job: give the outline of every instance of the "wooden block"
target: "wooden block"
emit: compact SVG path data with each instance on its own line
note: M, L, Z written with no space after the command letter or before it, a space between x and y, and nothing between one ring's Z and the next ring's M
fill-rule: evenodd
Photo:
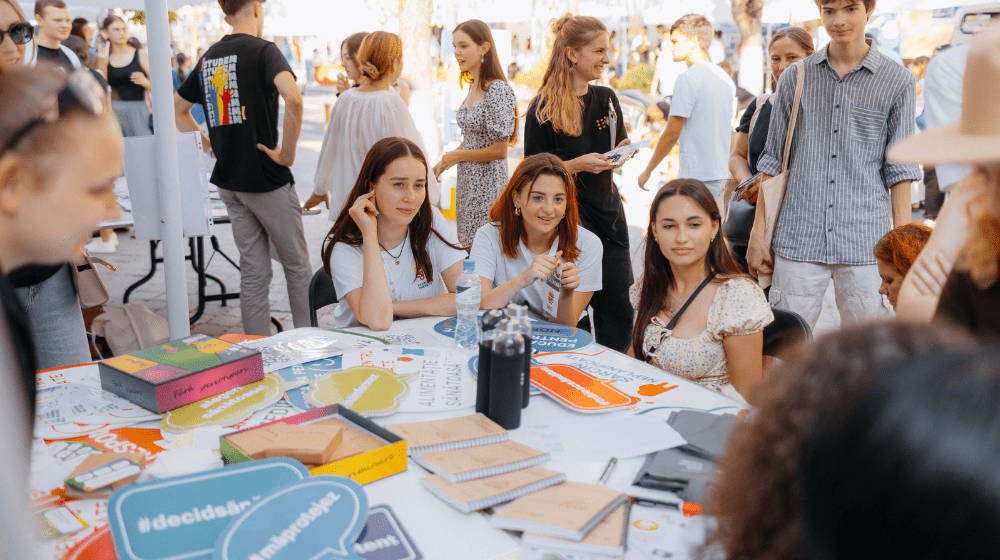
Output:
M243 433L233 434L226 436L229 441L253 459L262 459L266 457L266 452L274 441L283 435L289 426L282 422L279 422L272 425L251 430Z
M265 457L275 457L282 456L292 458L306 464L324 464L328 462L343 439L343 430L340 426L309 424L311 425L287 425L279 438L271 442L265 452Z
M341 427L343 435L342 441L333 454L326 463L334 462L363 453L375 450L388 444L379 438L367 433L362 432L335 418L331 418L310 425L317 426L324 425Z

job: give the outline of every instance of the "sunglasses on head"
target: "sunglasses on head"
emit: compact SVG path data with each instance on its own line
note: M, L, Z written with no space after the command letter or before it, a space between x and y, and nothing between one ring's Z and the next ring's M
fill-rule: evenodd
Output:
M49 107L42 110L40 115L29 121L15 132L0 150L0 154L6 152L15 146L37 127L42 124L55 122L62 115L74 108L80 108L92 116L99 116L104 113L106 92L97 81L91 73L85 70L79 70L70 74L65 87L54 96Z
M20 45L25 44L32 40L34 28L29 23L23 22L12 24L6 31L0 29L0 44L4 41L5 37L9 36L12 42Z

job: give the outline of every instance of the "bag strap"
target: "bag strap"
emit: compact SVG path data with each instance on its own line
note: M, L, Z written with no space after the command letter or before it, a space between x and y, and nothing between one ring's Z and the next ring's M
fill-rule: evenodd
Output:
M782 174L788 169L793 134L796 125L804 84L804 61L800 61L793 64L796 69L797 80L793 103L788 127L785 140L784 151L782 162Z
M762 108L766 103L772 96L774 94L762 94L757 97L755 101L756 107L749 124L748 135L752 134L754 128Z
M699 294L716 276L716 272L712 271L708 276L689 297L684 304L673 317L670 322L666 325L666 329L672 330L684 312L696 298Z

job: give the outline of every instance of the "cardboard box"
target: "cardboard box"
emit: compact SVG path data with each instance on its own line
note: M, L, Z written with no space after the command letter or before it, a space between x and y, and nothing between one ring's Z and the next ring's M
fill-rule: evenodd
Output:
M405 440L346 407L337 404L324 407L229 434L220 438L220 451L227 464L253 460L251 454L258 455L261 450L257 446L268 441L269 426L281 423L296 425L334 423L348 428L334 454L333 460L325 465L307 465L312 475L325 474L346 476L363 485L407 469L407 449ZM248 445L247 449L240 448L240 444ZM254 431L260 431L260 438Z
M180 407L244 385L262 380L264 374L260 352L203 335L194 335L189 337L98 362L102 388L129 400L149 410L160 412Z

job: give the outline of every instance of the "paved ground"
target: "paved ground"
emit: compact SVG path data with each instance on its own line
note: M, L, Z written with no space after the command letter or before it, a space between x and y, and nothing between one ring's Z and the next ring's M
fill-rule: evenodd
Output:
M313 179L323 134L325 104L332 104L336 97L329 91L313 86L305 96L304 122L293 171L300 200L306 200L313 189ZM101 256L118 268L117 272L106 272L102 274L112 296L111 304L120 304L125 290L149 271L149 242L131 238L130 233L120 231L117 253ZM640 156L625 166L619 179L625 199L632 243L633 265L637 273L641 267L644 235L653 193L642 191L636 187L636 177L647 161ZM217 302L208 303L204 314L192 328L192 332L217 336L224 333L243 333L238 299L232 300L224 307ZM303 216L305 231L314 270L322 266L320 252L322 242L330 226L325 206L319 215ZM274 262L270 296L272 315L290 329L292 325L283 272L279 263ZM164 278L161 270L151 280L131 294L130 301L142 302L151 309L166 316L166 300ZM220 278L232 292L239 290L239 272L218 254L210 262L207 272ZM820 332L836 329L840 320L830 291L816 330ZM215 225L215 231L221 250L239 262L230 224ZM197 305L197 277L192 267L188 266L189 309L193 313ZM319 312L320 326L333 327L332 306ZM519 145L509 153L512 167L522 157ZM219 286L209 280L208 293L219 293ZM213 252L207 240L205 244L209 255ZM644 150L647 159L651 150Z

